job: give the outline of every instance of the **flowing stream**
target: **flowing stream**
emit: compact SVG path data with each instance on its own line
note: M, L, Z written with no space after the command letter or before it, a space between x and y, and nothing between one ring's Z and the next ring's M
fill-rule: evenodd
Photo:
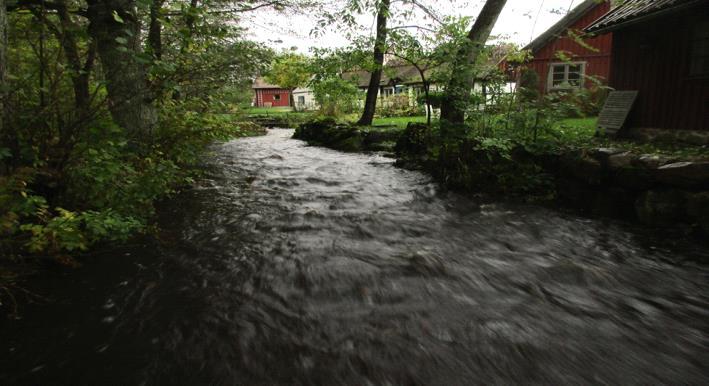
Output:
M290 139L292 130L271 130L267 136L237 140L217 146L197 187L177 196L160 211L161 238L102 252L75 272L56 271L36 284L32 290L52 301L29 307L20 320L2 322L0 333L0 385L457 385L480 384L709 384L709 253L702 247L679 239L663 238L620 222L587 218L535 206L487 203L441 190L426 175L393 167L392 160L378 155L348 154L315 147Z

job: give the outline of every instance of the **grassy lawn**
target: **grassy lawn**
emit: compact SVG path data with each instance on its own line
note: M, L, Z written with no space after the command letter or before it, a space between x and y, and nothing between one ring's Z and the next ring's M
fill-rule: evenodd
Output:
M594 139L596 130L597 117L591 117L587 118L569 118L561 120L554 125L554 130L558 133L560 138L571 142L588 141Z
M691 145L680 143L639 143L627 140L595 136L596 128L597 118L593 117L591 118L585 118L565 119L560 121L555 125L555 129L561 134L561 139L575 145L617 148L635 152L636 153L657 154L685 159L705 159L709 158L709 148L702 146Z
M396 126L400 128L406 128L409 122L426 123L426 116L416 116L412 117L397 117L375 118L372 125L376 126Z
M244 113L248 115L280 115L284 114L295 113L291 107L273 107L269 108L263 107L250 107L245 109L244 108Z

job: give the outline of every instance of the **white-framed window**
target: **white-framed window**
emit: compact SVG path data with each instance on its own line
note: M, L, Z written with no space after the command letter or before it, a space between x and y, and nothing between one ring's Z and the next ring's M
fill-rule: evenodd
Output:
M274 101L279 101L281 99L281 95L279 94L274 94Z
M585 75L586 63L584 62L573 62L571 63L553 63L550 65L548 79L547 90L560 90L583 87Z

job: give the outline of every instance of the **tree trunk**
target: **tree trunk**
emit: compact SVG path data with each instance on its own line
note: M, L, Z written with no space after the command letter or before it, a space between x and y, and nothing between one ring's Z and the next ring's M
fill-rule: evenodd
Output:
M387 30L387 21L389 14L390 0L381 0L377 13L377 28L373 55L375 67L371 75L370 82L367 91L363 113L357 125L371 125L374 117L381 78L383 69L384 59L384 53L386 48Z
M475 75L473 67L493 28L507 0L487 0L482 10L468 34L468 44L461 48L455 60L453 74L447 86L445 99L441 109L441 120L455 125L464 124L466 103L475 79Z
M148 42L151 54L155 60L162 60L162 22L160 13L165 0L152 0L150 7L150 21L148 38Z
M95 44L90 43L86 62L82 63L78 46L75 34L83 32L77 24L73 22L65 3L61 0L56 3L63 6L57 7L56 12L60 23L58 27L41 14L41 10L31 10L35 15L43 21L59 42L63 50L71 71L70 75L74 91L75 103L75 107L79 110L81 115L88 110L90 101L90 87L89 83L90 73L92 69L95 53Z
M5 100L5 94L6 86L5 82L6 62L7 29L7 13L6 9L7 5L5 0L0 0L0 141L2 141L5 137L3 121L4 121Z
M140 51L140 23L136 13L135 0L88 0L88 16L90 21L89 32L97 45L97 50L105 75L108 94L109 109L115 122L124 128L133 139L140 139L150 135L157 122L157 111L152 102L152 95L148 87L146 68L136 61L136 56Z
M422 82L424 91L427 120L427 125L430 126L431 124L431 106L429 98L430 98L430 85L425 75L425 70L421 68L416 65L414 65L418 71Z

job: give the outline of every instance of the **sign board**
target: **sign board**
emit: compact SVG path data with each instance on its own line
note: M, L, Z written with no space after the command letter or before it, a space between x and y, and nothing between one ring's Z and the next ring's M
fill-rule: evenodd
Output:
M599 116L597 126L597 131L602 131L609 135L615 135L622 127L638 95L638 91L611 91Z

